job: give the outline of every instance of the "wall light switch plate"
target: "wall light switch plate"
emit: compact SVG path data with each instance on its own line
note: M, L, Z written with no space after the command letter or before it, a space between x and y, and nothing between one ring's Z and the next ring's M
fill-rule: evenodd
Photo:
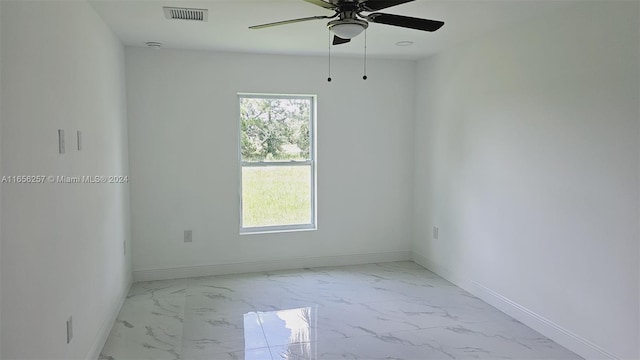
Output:
M59 129L58 131L59 143L59 152L60 154L64 154L65 152L65 144L64 131L63 129Z
M78 151L82 150L82 135L81 131L78 130L77 133L77 149Z
M439 230L438 227L434 226L433 229L433 237L434 239L438 239L439 234Z
M73 337L73 328L72 317L70 316L66 323L67 335L67 343L68 345Z
M192 231L190 230L185 230L184 233L184 242L192 242Z

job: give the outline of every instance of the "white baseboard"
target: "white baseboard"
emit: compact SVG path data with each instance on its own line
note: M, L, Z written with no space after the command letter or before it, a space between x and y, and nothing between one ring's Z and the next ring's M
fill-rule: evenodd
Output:
M460 274L454 273L416 253L412 253L412 257L413 261L444 278L477 297L549 338L584 358L590 360L620 360L616 356L588 340L568 330L548 319L542 316L475 281L469 280L464 276Z
M411 251L399 251L393 252L361 254L326 256L286 259L248 262L183 267L143 269L134 270L133 275L134 282L183 278L255 272L296 269L312 267L338 266L399 261L411 261Z
M97 360L108 338L112 328L116 321L118 315L126 299L128 293L133 282L130 280L118 303L114 304L110 310L107 315L108 315L100 328L93 345L85 358L88 360Z

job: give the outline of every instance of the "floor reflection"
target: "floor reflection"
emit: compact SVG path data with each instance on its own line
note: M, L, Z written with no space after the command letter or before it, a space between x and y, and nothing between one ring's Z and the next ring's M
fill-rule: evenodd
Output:
M316 359L317 321L317 306L308 307L265 312L251 312L244 314L245 360L253 360L264 359L264 354L248 350L255 349L257 344L267 343L271 356L275 359Z

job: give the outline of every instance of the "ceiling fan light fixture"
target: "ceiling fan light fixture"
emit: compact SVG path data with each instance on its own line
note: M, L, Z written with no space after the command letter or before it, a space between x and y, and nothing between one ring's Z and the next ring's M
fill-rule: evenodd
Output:
M327 26L335 35L343 39L351 39L355 37L364 31L368 27L368 23L366 21L357 19L340 19L328 22Z

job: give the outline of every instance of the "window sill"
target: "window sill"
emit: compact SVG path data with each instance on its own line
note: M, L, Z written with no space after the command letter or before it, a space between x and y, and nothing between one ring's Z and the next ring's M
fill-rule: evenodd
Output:
M265 228L267 227L259 228L245 228L240 230L240 235L254 235L269 234L282 233L297 232L316 231L318 226L312 225L306 225L303 227L297 227L293 228L289 227L275 227Z

